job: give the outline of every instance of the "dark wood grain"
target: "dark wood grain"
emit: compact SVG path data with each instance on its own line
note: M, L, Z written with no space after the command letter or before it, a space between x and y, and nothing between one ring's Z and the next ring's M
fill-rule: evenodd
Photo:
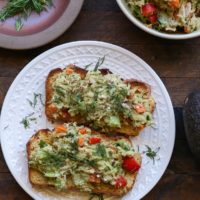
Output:
M200 175L198 174L176 174L172 173L168 170L165 174L154 189L143 199L146 200L155 200L153 199L160 200L199 200L199 193Z
M123 14L120 10L115 0L85 0L83 7L77 19L69 29L64 34L54 41L42 47L30 50L22 51L7 50L0 47L0 107L1 107L7 91L12 82L16 76L28 62L41 53L55 46L68 42L80 40L96 40L108 42L124 47L137 55L143 59L156 71L163 81L168 90L175 108L176 122L176 140L173 154L167 170L161 179L151 192L143 200L200 200L200 167L194 159L188 147L184 131L182 116L182 107L186 96L192 91L200 88L200 38L193 39L185 41L170 41L154 37L142 31L132 24ZM18 185L10 173L6 165L0 150L0 200L32 200Z
M0 189L1 187L0 195L0 199L3 200L31 200L32 198L25 193L18 185L10 173L1 173L0 176Z

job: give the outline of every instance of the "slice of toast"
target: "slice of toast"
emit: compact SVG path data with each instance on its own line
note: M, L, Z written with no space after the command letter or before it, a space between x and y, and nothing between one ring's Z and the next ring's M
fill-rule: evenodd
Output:
M94 187L93 188L91 192L98 193L108 194L113 195L120 196L128 192L133 187L137 174L137 172L131 173L126 171L125 174L125 179L127 180L127 184L125 188L117 188L114 186L110 184L102 182L92 183ZM44 130L39 130L37 133L32 136L27 144L27 151L28 161L30 161L31 157L31 156L35 150L35 149L39 148L39 144L41 140L42 141L48 144L50 144L51 143L52 135L55 134L55 130L51 131L47 129L42 129ZM52 184L51 180L50 182L48 178L44 177L42 173L36 169L29 166L29 179L32 185L33 185L37 187L50 187L55 188L54 184ZM102 141L104 140L115 141L122 139L124 139L129 143L131 144L131 141L127 138L123 136L110 137L92 130L91 133L92 137L93 135L101 137ZM69 176L68 175L66 184L63 190L76 189L74 190L81 189L76 187L76 186L73 182L71 177ZM139 153L134 153L134 157L138 164L141 165L141 157ZM60 133L56 133L58 138Z
M92 127L92 123L87 121L85 117L79 114L75 116L71 116L66 108L59 109L52 103L52 99L54 94L53 83L55 80L58 74L61 73L68 68L69 68L73 69L74 73L78 73L81 77L81 79L84 79L87 73L87 70L77 67L73 65L69 65L64 69L62 69L58 68L51 71L48 76L46 82L46 93L45 112L47 117L50 121L55 122L77 122L78 124L82 124ZM121 127L119 128L111 128L109 127L106 131L106 132L126 134L125 135L135 136L139 134L141 130L143 130L147 125L145 124L140 126L136 126L134 127L129 119L122 118L121 121ZM130 84L131 88L139 87L146 92L149 102L150 107L150 111L152 114L155 108L155 102L152 96L151 95L151 89L149 85L140 81L139 81L133 79L129 80L124 80L125 83ZM104 75L111 73L108 69L100 69L99 71ZM99 129L103 132L104 130Z

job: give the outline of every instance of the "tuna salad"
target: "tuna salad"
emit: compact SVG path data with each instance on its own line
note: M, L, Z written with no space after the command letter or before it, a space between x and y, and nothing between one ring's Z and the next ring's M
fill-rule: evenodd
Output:
M127 3L134 16L140 20L147 26L156 30L161 31L175 33L190 33L196 31L200 29L200 1L196 0L126 0Z

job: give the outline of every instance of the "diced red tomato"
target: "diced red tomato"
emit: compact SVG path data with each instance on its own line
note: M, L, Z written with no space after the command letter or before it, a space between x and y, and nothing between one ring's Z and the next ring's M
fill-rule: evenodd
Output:
M155 5L151 3L146 3L146 4L142 6L141 11L141 12L144 17L148 17L154 15L157 11L157 9Z
M101 138L93 137L89 139L89 144L96 144L101 142Z
M116 181L115 186L117 188L122 188L126 187L127 183L127 181L123 176L119 176Z
M86 134L87 132L86 128L80 128L79 131L80 134Z
M141 10L141 14L145 17L147 17L149 21L153 24L157 22L157 9L155 5L151 3L147 3L143 6L142 6Z
M156 23L158 18L157 19L157 14L155 14L153 15L148 17L149 20L152 24Z
M140 169L140 165L139 164L135 159L134 157L125 157L123 160L123 164L122 165L124 169L128 171L133 173L139 170Z

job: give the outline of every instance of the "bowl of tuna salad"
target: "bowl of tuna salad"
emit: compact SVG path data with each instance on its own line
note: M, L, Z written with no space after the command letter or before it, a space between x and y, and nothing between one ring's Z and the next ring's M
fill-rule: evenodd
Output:
M121 9L128 18L136 25L143 30L147 32L156 36L168 39L187 39L196 37L200 35L200 0L116 0Z

